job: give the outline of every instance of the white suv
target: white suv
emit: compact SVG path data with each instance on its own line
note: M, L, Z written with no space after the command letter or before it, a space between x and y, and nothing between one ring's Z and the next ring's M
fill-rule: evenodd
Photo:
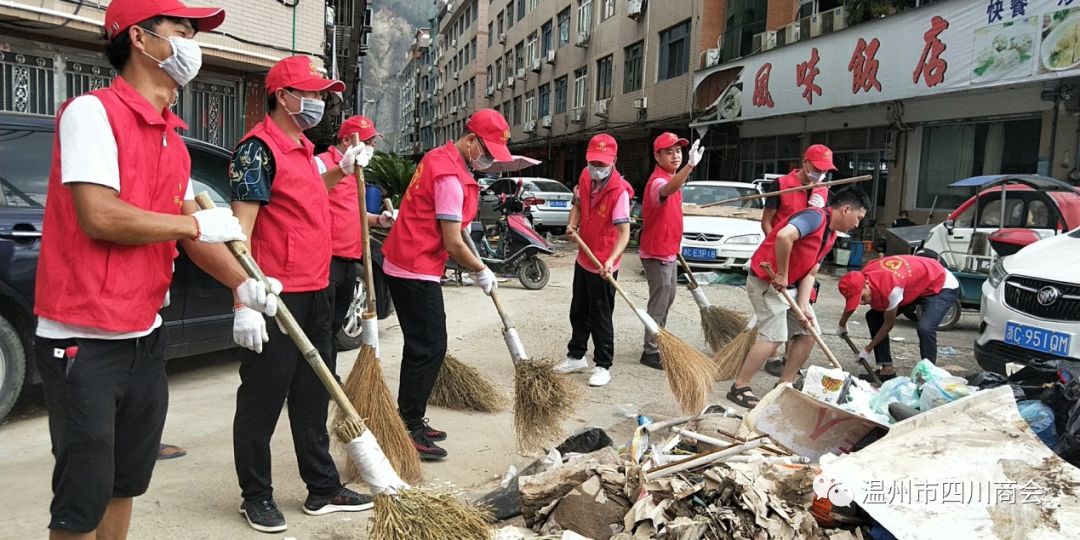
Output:
M1027 364L1034 360L1067 359L1080 364L1080 271L1080 228L1067 233L1039 241L1024 248L1015 254L997 261L982 289L981 323L975 346L975 358L984 369L1003 373L1005 362Z

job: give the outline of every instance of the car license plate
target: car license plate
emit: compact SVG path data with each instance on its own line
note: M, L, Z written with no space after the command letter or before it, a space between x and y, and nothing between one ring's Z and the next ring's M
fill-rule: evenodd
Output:
M712 260L716 259L716 250L708 248L684 247L681 252L686 259L701 260Z
M1065 357L1069 354L1071 338L1070 334L1043 329L1036 327L1019 324L1012 322L1006 322L1005 342L1027 349Z
M565 208L568 206L566 201L557 200L553 200L548 202L549 206L553 207L554 208Z

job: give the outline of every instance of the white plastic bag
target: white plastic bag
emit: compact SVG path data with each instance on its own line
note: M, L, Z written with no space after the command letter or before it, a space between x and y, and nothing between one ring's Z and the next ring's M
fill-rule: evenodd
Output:
M968 386L966 378L949 376L930 380L921 386L919 404L919 410L926 411L974 393L979 388Z

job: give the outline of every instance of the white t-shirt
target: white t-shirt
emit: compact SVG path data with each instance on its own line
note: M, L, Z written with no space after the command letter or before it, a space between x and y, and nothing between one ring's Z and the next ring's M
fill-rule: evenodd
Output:
M96 96L84 95L71 101L65 109L60 119L59 134L61 145L62 184L77 183L90 183L110 187L119 193L120 185L117 144L103 104ZM151 327L144 331L121 333L111 332L92 327L67 324L42 317L38 318L36 336L51 339L88 338L93 339L127 339L145 336L163 324L159 313ZM184 200L194 200L193 184L189 181Z
M900 287L894 287L890 293L888 298L889 304L886 311L897 309L904 296L904 288ZM956 277L949 271L945 269L945 279L942 289L954 289L959 288L959 283Z

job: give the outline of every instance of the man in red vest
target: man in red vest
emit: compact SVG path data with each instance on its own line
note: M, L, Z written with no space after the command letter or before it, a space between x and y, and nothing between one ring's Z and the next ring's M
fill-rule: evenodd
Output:
M316 64L306 56L292 56L275 63L265 78L268 116L243 137L234 152L229 171L233 210L248 236L251 253L265 273L277 276L283 285L281 297L332 373L337 366L333 350L332 314L327 295L332 255L329 189L338 180L353 173L362 148L359 144L348 148L336 166L320 176L313 153L314 146L302 133L320 123L324 106L323 93L344 91L344 83L324 78ZM300 474L309 492L302 511L310 515L370 509L373 500L343 487L329 449L327 422L329 395L314 372L277 324L267 325L268 334L278 345L242 358L233 429L234 459L243 500L240 510L252 528L265 532L280 532L288 527L273 498L270 442L283 406L288 403L289 419Z
M430 426L425 418L427 403L447 350L446 318L440 282L445 270L445 262L451 256L460 267L472 270L471 277L488 296L497 287L495 275L470 249L462 236L476 216L479 199L479 187L472 174L488 168L495 162L511 161L512 157L506 145L510 133L508 124L501 114L491 109L480 109L467 120L462 136L428 152L420 161L401 202L396 222L383 246L383 268L404 338L398 400L399 410L415 447L424 460L444 459L448 452L434 443L446 439L447 434Z
M356 282L358 261L362 258L361 211L358 177L354 174L336 178L340 174L344 174L340 167L335 167L352 147L359 145L361 150L357 156L356 166L362 168L367 166L374 153L375 139L381 136L370 119L364 116L353 116L342 123L337 136L338 142L316 157L316 164L320 172L330 178L333 185L329 192L331 227L332 254L328 295L333 312L332 328L335 333L341 329L353 297ZM369 227L390 227L393 214L387 210L378 215L369 213L364 209ZM335 338L332 342L332 355L337 356L337 342Z
M827 187L818 187L811 190L793 192L777 196L766 198L761 222L762 230L767 236L776 225L784 222L797 212L811 207L824 208L828 200L829 191ZM787 174L774 180L765 191L774 192L801 186L806 186L823 182L830 171L836 170L831 149L821 144L813 144L805 150L801 168L792 170ZM766 371L773 374L779 374L782 370L783 362L782 358L771 358L766 365ZM817 288L811 296L811 303L816 302Z
M742 368L727 395L728 399L740 406L752 408L759 402L749 386L753 376L782 343L790 342L787 357L779 382L793 382L812 349L813 341L808 329L801 326L793 310L800 309L810 324L816 327L817 322L809 300L820 264L833 245L837 232L847 232L856 227L864 216L870 204L868 197L858 188L848 188L836 193L827 209L811 208L798 212L772 230L752 257L747 282L747 292L757 320L758 339L749 352ZM797 304L789 307L779 291L785 289L790 291ZM768 263L776 274L772 279L761 263Z
M570 310L572 333L566 358L555 367L555 371L567 373L586 370L589 364L584 358L590 336L593 342L595 366L589 380L589 386L600 387L609 384L614 352L614 332L612 320L615 289L605 278L610 275L617 278L622 255L629 240L630 205L633 189L615 168L618 145L612 136L602 133L591 138L586 153L587 166L580 174L567 227L568 234L579 236L603 265L598 268L580 250L576 261Z
M924 306L917 327L921 357L936 363L937 349L937 328L957 300L959 293L959 283L955 276L935 259L911 255L901 255L880 258L870 262L860 271L853 271L843 275L837 286L846 300L844 312L839 321L838 334L847 335L846 323L861 303L870 306L866 319L872 339L858 355L865 360L873 350L880 379L885 380L895 377L889 343L889 335L900 309L917 302Z
M649 288L647 312L661 327L665 326L669 310L675 299L677 288L677 270L676 257L680 248L683 229L682 188L703 155L704 149L699 146L700 141L695 141L688 154L688 165L679 170L682 160L682 148L688 145L688 141L666 131L654 140L654 157L657 164L646 184L643 206L643 222L639 250L639 257L644 269ZM655 369L663 369L654 334L646 331L642 356L639 362Z
M243 307L274 314L277 301L253 280L249 280L224 246L213 244L245 238L239 223L228 209L198 210L189 179L191 164L187 148L175 130L187 128L170 110L179 89L193 79L201 64L201 50L193 38L198 30L209 30L221 24L225 15L221 8L188 8L176 0L113 0L105 12L106 55L119 74L109 87L84 94L64 103L58 115L35 288L36 334L34 348L44 391L55 463L52 479L50 538L126 538L134 498L148 490L169 405L160 310L167 303L178 239L192 260L222 283L236 289Z

